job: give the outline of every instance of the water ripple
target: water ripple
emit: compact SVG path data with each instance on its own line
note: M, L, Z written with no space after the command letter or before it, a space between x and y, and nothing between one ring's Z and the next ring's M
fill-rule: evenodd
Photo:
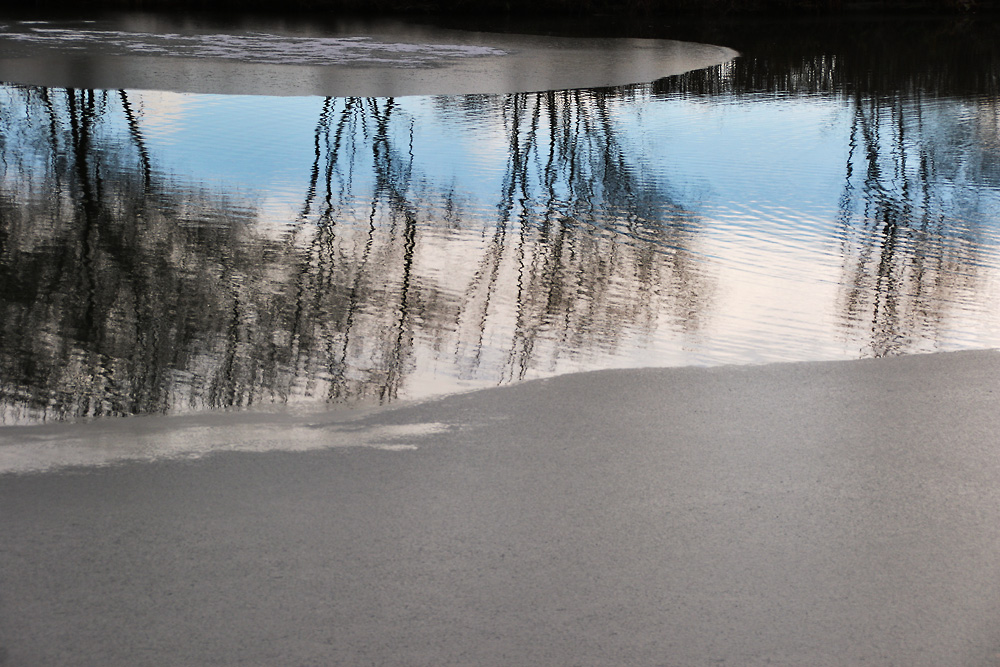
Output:
M1000 180L995 99L981 95L929 96L906 86L847 97L838 90L656 93L656 86L493 96L388 98L275 98L41 88L0 86L0 421L6 424L278 404L379 403L592 368L833 359L1000 345Z

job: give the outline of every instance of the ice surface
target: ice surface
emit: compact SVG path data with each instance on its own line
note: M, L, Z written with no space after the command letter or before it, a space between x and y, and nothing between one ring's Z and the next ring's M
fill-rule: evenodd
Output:
M8 24L0 33L0 80L31 85L98 89L163 90L198 93L388 97L422 95L496 94L604 87L643 83L727 62L739 54L723 47L666 40L565 38L458 31L386 22L292 31L276 24L257 25L254 29L206 27L198 29L136 14L125 14L115 21Z
M83 466L105 466L128 461L198 458L220 452L304 451L338 447L363 447L403 452L418 449L415 439L445 431L449 426L435 422L370 425L363 421L364 411L308 413L251 411L240 413L213 413L190 416L149 416L82 423L0 428L0 473L36 473Z
M119 56L153 54L168 57L224 59L255 63L294 65L371 64L400 67L414 67L428 64L440 59L505 55L505 51L487 46L452 44L418 44L386 41L366 36L328 37L304 37L262 33L240 34L191 34L137 32L121 30L111 30L29 27L27 31L5 35L7 39L40 49L56 52L66 49L91 48L102 54Z

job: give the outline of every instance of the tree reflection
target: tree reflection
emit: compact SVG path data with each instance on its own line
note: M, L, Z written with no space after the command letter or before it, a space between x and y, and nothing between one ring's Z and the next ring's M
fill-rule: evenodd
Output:
M257 328L255 319L266 297L253 288L268 277L267 248L251 238L252 212L245 203L202 188L154 178L139 126L125 93L11 88L8 109L20 107L28 119L5 128L5 166L0 211L3 231L3 326L0 347L5 420L123 415L188 407L247 405L272 389L261 380L273 367L267 356L249 363L248 349L262 349L268 333Z
M391 401L422 384L501 383L556 371L644 363L645 342L668 335L677 347L712 337L717 277L743 274L713 257L708 222L678 204L660 164L644 165L641 124L626 125L634 101L659 96L750 101L756 97L836 100L847 119L839 211L820 234L840 248L836 325L849 346L877 356L927 348L953 320L953 304L982 303L984 264L993 260L983 226L993 211L979 193L1000 188L995 52L980 66L950 77L954 64L841 48L784 42L729 64L659 82L644 89L573 91L437 98L410 104L391 99L334 98L318 101L309 163L291 213L278 221L259 202L166 172L148 132L140 93L4 86L0 93L0 421L11 422L257 405L305 400L338 402ZM467 131L483 145L448 147L447 159L476 173L449 183L434 166L441 156L422 137L417 119ZM734 336L767 338L783 323L748 324L724 312Z
M413 268L418 211L408 198L413 157L402 158L395 145L391 125L395 104L393 100L347 98L338 111L335 100L327 99L315 132L315 158L300 220L314 225L297 225L289 232L288 247L294 249L303 235L311 236L297 264L292 314L290 324L292 348L290 352L299 376L306 378L306 395L318 394L318 384L325 384L326 399L337 401L372 397L382 401L394 398L405 375L413 336ZM365 145L369 147L375 183L366 215L354 207L353 177Z
M612 350L623 337L654 331L660 317L671 317L670 325L682 330L697 331L700 313L708 307L712 284L691 259L695 231L690 214L672 203L669 194L658 190L630 164L626 150L620 143L609 106L610 96L599 91L560 91L493 98L494 109L485 109L483 99L441 100L440 105L459 104L469 113L492 113L502 118L507 144L507 157L496 225L468 287L459 316L461 356L464 373L472 374L485 363L502 364L504 380L526 377L542 346L548 346L546 357L577 353L596 346ZM498 301L498 285L515 284L516 293ZM484 341L507 340L502 349L487 350ZM504 358L482 361L491 352ZM507 323L502 334L495 330L501 322Z
M878 357L925 349L941 338L955 304L975 303L984 286L980 269L988 262L981 225L992 218L979 191L1000 186L997 152L996 100L1000 94L1000 51L991 29L942 22L930 27L920 22L903 21L898 25L836 24L843 32L825 35L819 48L812 33L800 29L787 39L752 44L747 58L656 83L657 95L754 100L787 96L837 98L850 109L850 127L837 230L842 259L838 313L845 339L858 342L864 355Z
M845 173L845 187L841 202L844 273L841 310L846 331L870 327L866 352L874 357L896 354L918 347L922 341L935 340L947 321L947 311L953 304L971 301L981 281L978 271L984 261L976 229L954 214L957 208L945 200L964 189L974 191L983 175L969 159L953 160L956 148L969 157L976 142L955 118L947 117L949 110L922 105L921 100L905 100L898 96L861 96L854 98L850 146ZM964 207L966 214L978 209L978 202L970 201Z
M679 327L694 332L709 284L687 257L692 218L638 178L621 145L605 92L547 93L493 98L440 100L494 115L508 139L507 166L492 216L484 216L482 202L431 182L421 174L413 143L414 121L393 99L326 99L314 130L313 162L299 213L277 236L261 233L255 205L160 172L143 134L142 119L128 93L8 87L3 126L4 170L0 200L3 284L2 381L3 421L12 422L245 406L309 398L331 401L391 401L428 359L454 365L464 377L501 383L556 364L560 356L611 350L627 330L652 331L667 312Z

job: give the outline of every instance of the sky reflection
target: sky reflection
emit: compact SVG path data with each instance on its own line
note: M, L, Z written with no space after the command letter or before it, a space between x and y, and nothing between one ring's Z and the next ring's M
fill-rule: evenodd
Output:
M573 371L612 367L818 360L1000 346L1000 181L997 103L992 93L945 95L910 84L866 91L837 82L837 58L804 59L770 88L755 89L762 56L645 86L507 95L370 98L227 96L141 91L94 91L6 85L0 88L2 331L2 422L9 423L284 403L378 403Z

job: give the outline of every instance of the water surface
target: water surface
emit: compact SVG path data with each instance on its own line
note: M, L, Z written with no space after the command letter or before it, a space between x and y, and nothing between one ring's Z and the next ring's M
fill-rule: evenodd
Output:
M241 95L8 83L0 89L0 417L7 424L268 405L384 402L596 368L838 359L1000 346L1000 115L998 111L998 54L977 28L916 22L894 42L888 26L867 22L868 38L857 41L814 35L733 43L744 56L720 65L637 85L496 94L387 96Z

